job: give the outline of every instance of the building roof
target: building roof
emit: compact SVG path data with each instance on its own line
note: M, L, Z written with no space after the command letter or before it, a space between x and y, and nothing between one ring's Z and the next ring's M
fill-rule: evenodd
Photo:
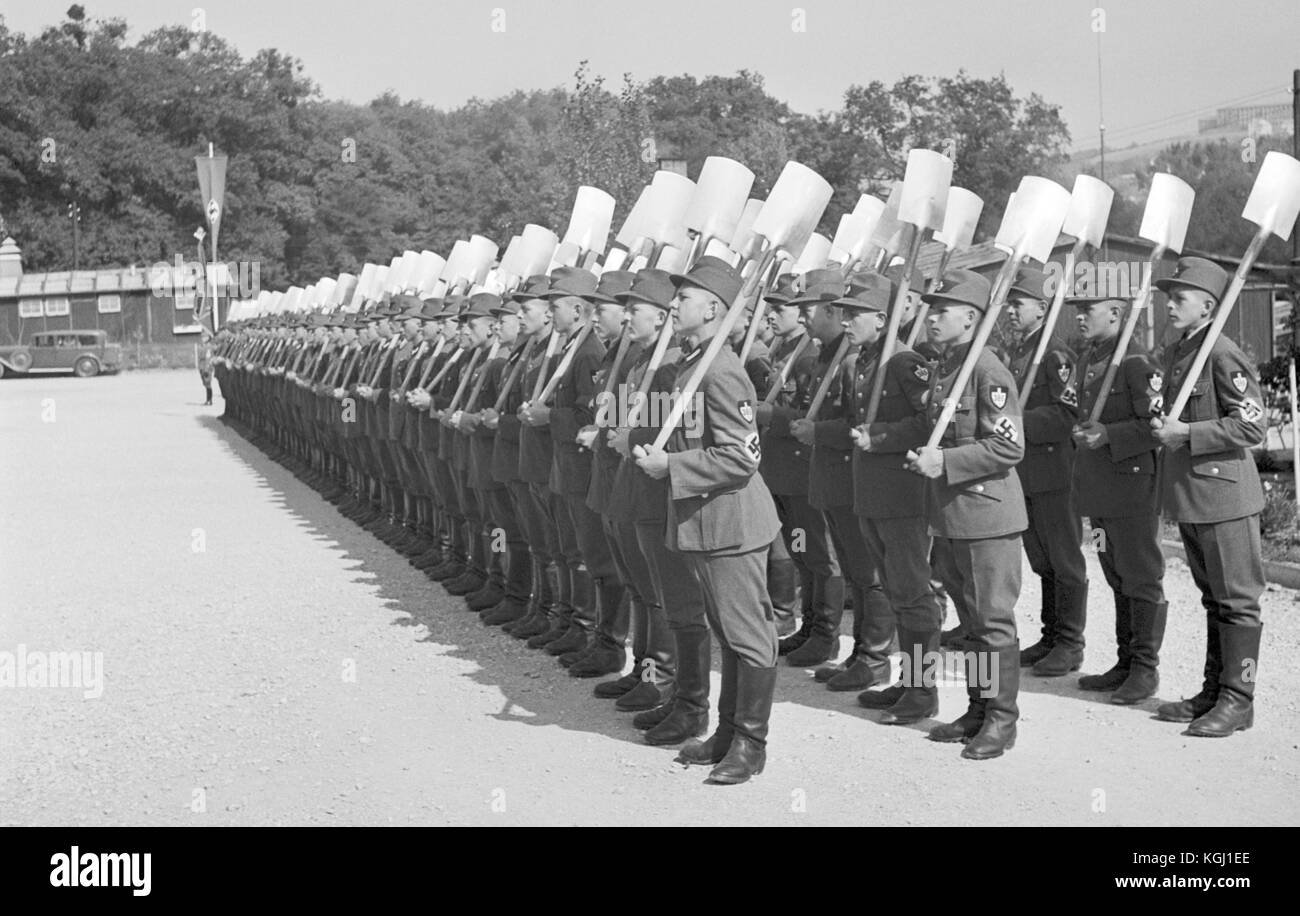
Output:
M145 291L150 288L148 271L137 267L119 269L86 271L58 271L24 274L18 277L0 278L0 298L17 298L58 296Z

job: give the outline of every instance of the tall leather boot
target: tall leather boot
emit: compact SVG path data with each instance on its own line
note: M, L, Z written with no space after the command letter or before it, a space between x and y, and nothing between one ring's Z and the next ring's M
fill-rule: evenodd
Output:
M480 533L468 519L463 526L465 541L467 545L467 560L465 573L443 583L444 588L450 595L463 596L482 587L487 577L487 563L488 551Z
M658 746L677 744L702 734L708 726L710 654L710 631L706 626L674 630L677 660L677 674L674 695L663 718L645 732L645 743ZM652 710L640 715L649 716L657 710Z
M894 704L883 711L880 722L887 725L905 725L936 716L938 712L938 690L935 681L937 673L933 667L941 662L939 651L940 630L918 631L899 628L899 642L904 654L902 685L902 694Z
M1218 697L1214 707L1194 720L1188 728L1187 734L1199 737L1229 737L1237 731L1249 729L1253 724L1253 697L1257 675L1262 628L1219 623L1219 629L1222 658Z
M522 618L529 610L530 596L532 592L532 558L528 550L520 544L512 547L508 546L504 559L506 566L505 587L503 596L498 603L481 614L481 618L486 625L494 625L505 624Z
M740 784L761 773L765 767L767 737L777 675L777 667L761 668L749 665L742 659L738 659L736 708L733 718L734 733L726 757L710 772L709 782L720 784Z
M813 573L808 567L795 564L800 580L800 595L801 617L799 629L778 641L778 655L785 656L797 649L808 639L811 634L815 617L815 607L820 603L822 577Z
M1115 611L1115 632L1117 647L1117 661L1110 669L1099 675L1090 675L1081 677L1078 683L1079 689L1091 691L1115 690L1127 679L1131 665L1133 636L1131 620L1131 603L1129 598L1118 592L1113 592Z
M621 671L626 659L625 643L629 627L630 603L625 601L626 589L616 576L594 580L598 616L595 631L588 651L569 666L569 676L581 678L597 677Z
M1040 640L1021 652L1020 662L1021 666L1033 666L1051 651L1055 640L1055 624L1057 603L1054 579L1040 577L1041 599L1040 605L1041 633Z
M981 760L997 758L1015 746L1018 712L1017 702L1020 671L1018 643L998 651L996 665L999 675L999 682L995 694L986 700L982 725L978 733L968 741L961 755L964 759Z
M852 590L854 619L859 628L854 654L844 670L833 675L826 682L827 689L835 692L862 691L874 685L887 682L891 672L890 657L896 633L896 618L889 601L882 588L864 589L854 586Z
M982 696L982 690L971 662L975 656L967 656L966 689L969 704L966 710L957 720L933 727L928 734L929 740L944 743L964 742L974 737L982 728L985 716L986 698Z
M1054 587L1056 600L1055 634L1052 647L1047 654L1032 666L1032 674L1041 677L1059 677L1078 670L1082 665L1084 650L1084 635L1086 620L1088 586L1086 581L1080 586L1072 586L1057 582Z
M530 581L528 587L528 595L525 615L516 620L505 623L502 627L503 632L513 635L515 630L528 624L531 620L535 619L541 595L541 583L540 579L544 574L543 568L535 555L529 550L529 567Z
M1206 657L1203 669L1203 682L1201 690L1196 695L1176 703L1166 703L1158 706L1156 715L1159 720L1178 722L1191 722L1216 706L1219 690L1219 679L1222 666L1222 653L1218 623L1213 611L1207 611Z
M435 581L447 581L458 578L466 572L468 559L467 544L463 519L451 516L448 520L448 540L444 554L447 558L443 564L426 571L426 575Z
M556 562L553 566L552 588L554 597L546 618L546 629L528 639L526 644L530 648L541 648L563 636L568 630L573 613L572 596L572 582L569 569L560 562Z
M689 740L681 749L675 761L689 765L716 765L724 759L732 743L736 710L739 656L724 644L720 648L721 684L716 706L717 710L717 725L712 735L703 740Z
M1154 696L1159 686L1158 664L1167 618L1167 602L1155 603L1133 600L1130 602L1131 616L1131 646L1130 651L1131 665L1129 674L1110 699L1111 703L1119 705L1132 705Z
M594 582L585 563L569 569L570 579L570 599L572 610L569 620L569 626L561 636L546 645L546 650L550 655L561 656L561 665L565 662L564 656L568 655L567 661L570 665L587 646L590 632L594 627L596 615Z
M638 683L618 698L615 703L616 709L628 712L651 711L670 697L676 677L676 654L673 633L669 627L664 609L657 604L645 603L638 609L634 604L634 618L639 609L644 614L644 620L634 624L645 636L639 661L644 670Z
M786 654L787 663L793 667L809 667L822 664L838 652L839 629L844 610L845 580L843 576L830 576L821 583L820 601L814 605L812 627L806 640L797 648Z
M533 564L538 571L537 596L536 608L533 614L511 627L510 634L513 638L529 640L550 630L556 604L560 599L560 570L554 562L543 563L540 557L534 555Z
M493 535L484 531L480 536L484 546L484 555L488 573L484 584L479 588L466 594L465 598L468 608L475 611L484 611L497 605L505 596L506 567L507 553L492 550Z

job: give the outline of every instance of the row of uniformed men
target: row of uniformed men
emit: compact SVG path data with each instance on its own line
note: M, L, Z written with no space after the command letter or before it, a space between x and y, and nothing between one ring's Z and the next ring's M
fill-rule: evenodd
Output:
M1100 558L1116 602L1117 664L1081 686L1114 690L1117 703L1152 696L1164 614L1155 523L1157 450L1178 451L1181 421L1151 431L1163 378L1141 350L1131 349L1098 424L1076 422L1095 395L1126 304L1116 299L1079 299L1081 327L1091 346L1076 379L1069 352L1054 346L1036 376L1022 419L1013 369L1024 373L1047 298L1044 275L1023 271L1012 288L1012 318L1023 334L1010 370L983 352L937 449L923 446L959 369L991 290L979 274L953 270L930 297L929 340L915 351L901 345L888 364L876 423L862 426L895 287L888 277L862 273L846 286L836 271L812 272L798 290L780 286L767 297L774 338L742 367L735 349L724 347L699 388L698 405L659 451L654 426L601 411L603 392L673 394L691 373L741 285L730 265L705 257L686 275L565 270L531 280L504 301L487 293L445 302L404 298L360 316L313 317L312 327L243 329L220 344L223 391L235 416L270 436L342 510L388 541L494 624L558 656L576 677L618 673L630 631L634 669L595 688L631 712L651 744L677 744L703 734L707 723L710 627L721 645L722 681L715 734L681 749L684 762L713 764L715 782L741 782L762 769L778 651L800 665L829 660L848 590L854 614L854 648L845 663L816 672L833 689L853 689L890 724L915 722L936 714L941 581L955 602L969 656L968 711L930 737L966 743L963 757L995 757L1014 744L1020 665L1050 676L1080 667L1086 587L1076 508L1108 537ZM1224 599L1223 572L1252 569L1217 555L1252 542L1214 536L1224 518L1182 524L1208 611L1206 683L1196 698L1160 707L1162 716L1193 721L1193 733L1226 733L1249 724L1251 687L1229 671L1252 647L1223 628L1258 629L1258 592L1250 581ZM1222 424L1259 401L1250 367L1225 340L1206 378L1227 374L1211 399L1193 400L1189 420ZM802 580L804 627L778 647L769 592L769 546L782 545ZM1043 580L1043 640L1019 653L1013 612L1019 591L1021 533L1032 567ZM1248 456L1204 449L1227 444L1220 433L1181 450L1216 456L1218 472L1199 456L1184 464L1246 499L1253 472ZM1178 327L1201 328L1223 289L1206 265L1186 261L1170 284L1171 303L1199 291L1202 315ZM670 320L684 347L647 372L663 323ZM894 640L903 650L903 678L886 688ZM1255 532L1255 569L1259 568L1257 509L1229 520ZM828 389L815 421L805 418L814 390ZM1186 483L1171 490L1202 509L1205 501ZM821 385L837 354L846 354L826 387ZM542 389L559 367L552 403ZM1194 353L1196 335L1170 352Z

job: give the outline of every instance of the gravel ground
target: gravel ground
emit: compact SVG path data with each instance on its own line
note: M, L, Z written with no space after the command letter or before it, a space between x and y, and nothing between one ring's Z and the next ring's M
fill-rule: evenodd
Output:
M1300 682L1296 593L1271 587L1264 597L1265 636L1255 728L1226 740L1193 739L1152 717L1156 699L1136 708L1114 707L1074 688L1075 679L1023 679L1019 744L1001 760L979 763L959 759L960 746L926 742L923 727L882 727L848 695L828 693L801 670L781 669L766 773L741 788L704 785L705 769L676 766L673 751L645 746L627 716L589 695L593 682L569 679L553 659L479 623L477 616L216 419L222 406L202 407L196 373L167 371L92 379L38 378L0 381L0 466L6 491L0 522L0 652L102 652L103 695L89 699L79 687L0 686L0 825L606 824L753 824L1284 825L1300 822ZM1161 701L1198 689L1203 633L1199 599L1183 564L1172 561L1165 581L1172 613L1163 653ZM1095 590L1085 672L1108 668L1114 651L1109 597ZM1037 584L1027 569L1019 609L1022 632L1036 632ZM964 708L964 690L954 682L941 687L942 717L953 718ZM1104 580L1090 555L1092 582Z

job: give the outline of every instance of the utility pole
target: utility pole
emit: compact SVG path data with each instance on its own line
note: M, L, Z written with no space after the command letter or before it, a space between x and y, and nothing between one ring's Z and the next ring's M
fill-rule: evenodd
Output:
M1293 152L1296 158L1300 160L1300 69L1294 69L1293 74L1292 94L1293 98ZM1298 262L1295 266L1300 267L1300 233L1293 233L1293 261Z
M78 203L75 201L68 206L68 215L72 222L73 228L73 270L79 270L79 230L80 212Z

